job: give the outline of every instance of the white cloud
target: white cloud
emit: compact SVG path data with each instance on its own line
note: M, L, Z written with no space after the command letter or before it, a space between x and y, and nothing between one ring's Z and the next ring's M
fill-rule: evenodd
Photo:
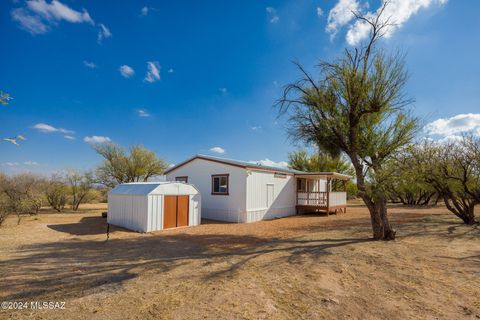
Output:
M28 160L30 161L26 161L22 164L29 166L38 166L39 164L38 162L32 161Z
M139 117L150 117L150 114L144 109L140 109L136 111L138 112L137 113Z
M150 61L148 62L147 63L147 73L144 79L146 81L150 83L160 80L160 71L161 67L158 62L154 61Z
M445 137L463 133L469 133L480 134L480 114L467 113L469 114L459 114L455 116L448 118L442 118L434 121L428 124L424 127L424 131L429 134L445 136Z
M103 39L111 38L112 34L108 28L103 24L99 24L100 29L99 30L97 37L97 41L100 45L103 41Z
M277 23L279 20L280 19L278 15L277 14L276 9L272 7L266 7L266 10L268 18L271 24L272 23Z
M74 136L68 135L64 135L64 138L70 140L75 140L76 138Z
M149 12L149 8L146 6L144 6L141 10L141 15L143 16L147 16Z
M174 71L174 69L173 68L169 68L168 71L168 73L173 73Z
M59 21L64 20L73 23L88 23L94 26L94 22L87 11L85 9L81 12L72 9L66 5L62 4L60 1L54 0L49 3L43 0L31 0L26 2L29 9L34 12L38 14L48 21L56 20Z
M83 139L86 143L93 144L97 144L102 143L111 142L111 140L109 137L103 136L97 136L93 135L95 136L87 136Z
M464 139L463 138L462 136L454 135L451 135L447 136L437 140L434 140L434 142L441 144L459 143L460 142Z
M323 11L320 7L317 7L316 10L317 16L319 17L323 16L324 12Z
M360 6L359 2L355 0L339 0L335 6L330 10L327 21L326 32L331 34L332 39L335 36L340 28L348 24L354 17L352 12L356 12L359 10Z
M19 166L19 163L17 162L7 162L3 164L10 167Z
M18 22L23 29L33 34L40 34L48 32L52 26L56 25L61 21L66 21L72 23L85 23L94 25L94 21L90 16L87 10L78 11L73 9L57 0L54 0L49 3L44 0L30 0L26 2L26 6L22 8L16 8L11 11L11 15L13 20Z
M11 11L11 15L13 20L19 23L21 28L33 34L42 34L47 32L51 29L47 24L42 21L38 16L30 14L27 9L21 8L16 8Z
M284 161L276 162L267 158L263 160L253 161L248 161L251 163L259 165L273 167L284 168L288 168L288 163Z
M223 154L227 151L221 147L215 146L217 147L213 147L209 150L212 152L218 153L221 154Z
M87 67L93 69L97 68L97 66L94 62L84 61L83 60L83 64Z
M39 124L35 124L32 128L39 130L41 132L46 133L59 132L68 134L69 133L74 133L74 131L65 129L63 128L57 128L48 124L42 123L37 123Z
M129 78L133 76L135 72L134 69L127 65L123 65L119 67L119 70L122 76L126 78Z
M448 0L390 0L382 15L382 20L385 21L389 19L390 26L385 29L385 38L391 37L396 30L400 28L414 15L422 9L427 9L434 5L442 5L446 4ZM346 36L347 43L351 45L356 45L369 36L370 29L369 25L363 21L357 21L352 25L350 26ZM365 16L370 18L376 15L381 8L381 6L374 12L370 12L364 13ZM386 2L388 0L382 0L382 4Z
M249 128L253 131L258 131L262 129L262 126L252 126Z

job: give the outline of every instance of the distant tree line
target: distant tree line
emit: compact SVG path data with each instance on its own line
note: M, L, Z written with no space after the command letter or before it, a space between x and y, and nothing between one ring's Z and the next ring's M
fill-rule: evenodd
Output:
M167 167L166 162L158 158L155 153L141 146L132 146L128 152L116 144L109 143L94 146L95 150L104 158L104 162L92 171L81 172L74 170L68 170L63 173L57 173L48 178L29 173L23 173L9 176L0 173L0 226L9 214L15 214L20 222L22 214L38 214L41 207L48 206L61 213L68 205L72 211L77 211L81 204L94 201L106 203L108 191L117 184L130 182L147 181L153 177L163 174Z
M49 178L44 177L30 173L25 173L9 176L0 173L0 224L4 221L8 214L16 214L19 224L22 215L29 214L37 214L42 207L49 206L60 213L68 204L72 210L76 211L81 203L96 201L100 202L105 200L106 190L100 186L95 186L91 174L87 172L83 173L75 171L69 171L63 174L56 174Z

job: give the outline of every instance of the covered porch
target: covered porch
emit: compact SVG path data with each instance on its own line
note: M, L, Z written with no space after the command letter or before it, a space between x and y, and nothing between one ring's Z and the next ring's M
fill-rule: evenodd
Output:
M331 212L337 213L338 211L342 212L346 212L347 202L346 183L351 177L347 175L331 172L311 172L313 173L297 174L295 175L297 187L296 188L296 213L308 211L313 212L319 211L326 212L327 216Z

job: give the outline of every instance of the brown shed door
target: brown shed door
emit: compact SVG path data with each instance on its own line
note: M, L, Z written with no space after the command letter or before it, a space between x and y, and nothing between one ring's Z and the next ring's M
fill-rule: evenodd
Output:
M183 226L188 226L189 200L189 196L170 196L164 195L164 229Z
M177 209L177 196L169 196L165 195L164 198L164 229L176 227L177 223L176 213Z
M177 227L184 226L188 226L188 222L189 204L189 196L178 196L177 201Z

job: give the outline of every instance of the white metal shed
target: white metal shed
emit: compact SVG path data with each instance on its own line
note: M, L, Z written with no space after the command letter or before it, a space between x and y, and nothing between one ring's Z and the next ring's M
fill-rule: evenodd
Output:
M108 195L108 212L107 219L108 223L114 225L141 232L148 232L176 227L200 225L201 216L201 195L194 185L181 182L175 182L165 181L161 182L127 183L121 184L112 189Z

